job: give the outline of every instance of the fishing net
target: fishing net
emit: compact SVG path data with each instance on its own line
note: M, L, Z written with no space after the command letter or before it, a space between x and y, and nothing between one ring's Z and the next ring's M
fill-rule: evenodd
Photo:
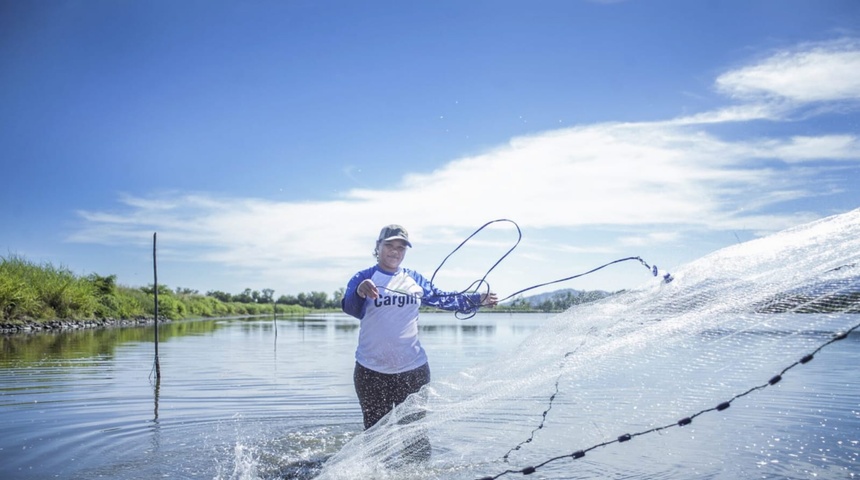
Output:
M527 473L533 478L643 477L648 478L749 478L751 469L762 468L761 477L788 478L809 445L792 445L798 429L823 421L790 412L791 398L805 394L799 372L816 355L823 356L831 344L846 337L856 343L860 306L860 209L749 242L726 248L673 271L670 279L655 278L641 287L572 308L550 320L514 350L486 363L430 383L371 429L356 437L324 464L317 479L389 478L450 479L518 478ZM835 470L823 473L840 478L860 464L860 406L855 393L849 426L826 443ZM782 461L769 458L780 450L780 441L788 451ZM733 425L733 412L747 410ZM789 405L780 412L769 408L774 404Z

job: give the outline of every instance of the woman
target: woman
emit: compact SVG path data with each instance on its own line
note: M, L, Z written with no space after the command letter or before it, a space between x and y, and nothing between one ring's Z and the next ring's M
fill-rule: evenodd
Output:
M388 225L381 230L373 253L377 260L377 264L354 275L348 284L342 302L342 311L361 320L354 375L354 385L362 410L365 430L372 427L393 408L430 381L430 371L427 356L418 339L418 318L420 305L428 305L442 309L467 313L474 312L480 306L496 306L497 296L493 293L484 294L476 293L464 294L440 291L419 273L400 267L410 243L407 231L401 225Z

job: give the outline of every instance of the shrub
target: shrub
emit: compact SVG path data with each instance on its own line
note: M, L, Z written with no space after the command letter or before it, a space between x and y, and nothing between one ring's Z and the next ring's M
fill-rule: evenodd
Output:
M4 275L0 271L0 319L5 320L17 319L23 317L35 317L40 310L39 306L40 304L34 289L29 288L16 278L11 278Z

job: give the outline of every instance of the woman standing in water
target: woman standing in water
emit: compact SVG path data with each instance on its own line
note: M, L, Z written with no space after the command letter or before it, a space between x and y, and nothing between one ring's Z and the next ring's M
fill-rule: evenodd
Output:
M472 313L482 306L496 306L497 296L493 293L457 293L440 291L419 273L400 266L408 248L412 247L406 230L401 225L388 225L381 230L373 253L377 260L376 265L356 273L348 283L342 302L342 311L360 320L359 340L355 356L354 385L362 410L365 430L372 427L393 408L430 381L430 370L426 353L418 338L419 306L424 305L465 313ZM429 442L424 453L429 456Z

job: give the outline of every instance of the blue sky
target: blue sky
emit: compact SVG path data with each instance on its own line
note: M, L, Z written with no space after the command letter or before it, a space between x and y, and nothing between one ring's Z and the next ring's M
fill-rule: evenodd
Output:
M402 223L412 234L414 246L403 263L430 276L445 256L482 224L500 218L515 220L524 233L521 244L487 279L501 297L532 285L574 275L621 257L638 256L669 270L717 249L860 206L860 2L850 0L600 1L146 1L78 1L0 2L0 253L65 266L80 274L116 274L121 284L136 286L151 283L151 239L159 232L159 283L202 291L274 288L275 295L337 290L356 271L372 264L373 242L383 224ZM486 229L446 263L436 280L443 290L464 290L516 242L516 230L501 222ZM622 289L654 281L640 265L629 262L551 288Z

